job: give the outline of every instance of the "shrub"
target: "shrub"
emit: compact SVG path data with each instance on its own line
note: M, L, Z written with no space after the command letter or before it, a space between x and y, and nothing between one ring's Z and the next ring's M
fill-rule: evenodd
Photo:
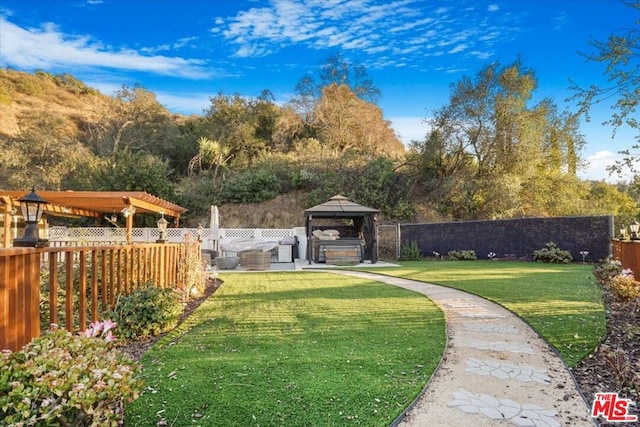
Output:
M605 358L616 381L616 388L619 392L626 388L627 388L640 390L640 375L634 371L633 367L628 355L621 349L611 349L607 346L602 349L605 353Z
M222 197L225 201L233 203L257 203L273 199L280 193L280 180L272 173L263 169L247 170L233 179L224 182L222 189Z
M118 334L125 339L132 339L157 335L172 328L176 325L183 308L178 294L173 289L164 289L153 287L149 287L145 289L136 289L127 296L119 296L113 311L108 315L118 323Z
M621 262L616 260L607 259L595 265L593 273L597 282L602 285L608 284L611 279L618 275L622 273L623 268Z
M408 243L403 243L400 254L400 260L407 261L416 261L421 259L421 252L416 242L412 241Z
M554 263L571 263L573 259L569 251L559 249L554 242L548 242L544 248L534 251L533 256L535 261L539 262Z
M623 272L609 280L606 285L611 289L616 296L623 300L631 300L640 297L640 282L636 281L631 270L623 270Z
M114 348L109 341L90 336L102 334L75 335L63 330L54 329L33 340L20 351L15 353L4 351L0 357L0 424L5 425L74 426L119 426L124 418L123 405L138 398L144 383L138 378L136 362Z
M449 259L454 260L476 260L477 258L475 251L471 250L454 250L448 252Z

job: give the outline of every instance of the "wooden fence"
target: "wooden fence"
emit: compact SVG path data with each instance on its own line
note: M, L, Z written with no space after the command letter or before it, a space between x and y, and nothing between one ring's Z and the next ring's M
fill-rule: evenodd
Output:
M0 349L17 350L41 333L41 322L46 329L53 322L73 332L86 329L89 323L100 320L101 313L114 307L119 295L126 295L136 288L150 285L159 287L184 286L184 266L186 255L200 257L200 247L198 242L178 244L148 244L51 248L14 248L0 249Z
M640 240L622 241L615 238L612 242L613 259L621 261L623 268L632 270L636 280L640 280Z

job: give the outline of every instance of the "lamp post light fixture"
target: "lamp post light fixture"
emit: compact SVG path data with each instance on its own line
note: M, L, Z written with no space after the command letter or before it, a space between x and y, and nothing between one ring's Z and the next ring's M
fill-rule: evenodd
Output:
M35 188L32 188L31 192L20 199L19 199L21 211L26 224L23 237L14 239L13 247L44 247L48 246L48 240L40 239L38 233L38 228L37 224L41 220L44 209L44 206L47 202L35 192Z
M155 241L157 242L155 243L166 243L167 241L166 233L168 224L168 221L164 218L164 214L162 212L161 214L161 218L157 221L157 225L159 232L159 239Z
M631 233L631 240L640 240L640 238L638 234L638 232L640 229L640 223L638 223L634 218L634 220L629 226Z
M623 224L620 228L619 233L619 240L625 240L627 237L627 231L625 226Z

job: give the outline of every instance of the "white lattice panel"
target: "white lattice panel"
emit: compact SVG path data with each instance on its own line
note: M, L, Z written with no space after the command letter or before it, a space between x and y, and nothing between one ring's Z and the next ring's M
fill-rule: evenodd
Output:
M285 237L292 236L292 229L258 229L256 234L256 238L261 238L264 240L280 240Z
M49 239L52 245L70 245L74 246L120 243L126 242L126 228L100 227L72 228L55 226L49 228ZM305 227L297 227L292 229L219 229L220 240L249 239L256 239L264 241L279 241L288 236L298 236L301 256L303 256L306 246ZM190 235L194 240L201 236L203 249L214 249L214 234L210 228L167 228L167 242L178 243L185 241L185 236ZM137 243L144 242L155 242L160 236L157 228L132 228L133 241Z
M50 226L49 228L48 226L48 239L53 240L62 240L67 238L67 227L54 226Z
M110 235L115 239L121 240L125 240L126 238L126 229L122 228L112 228L110 232Z
M182 242L186 233L186 229L178 228L168 228L166 232L167 236L167 240L171 241L172 242Z
M254 238L256 230L254 229L220 229L220 234L221 238L226 238L230 239L235 238Z

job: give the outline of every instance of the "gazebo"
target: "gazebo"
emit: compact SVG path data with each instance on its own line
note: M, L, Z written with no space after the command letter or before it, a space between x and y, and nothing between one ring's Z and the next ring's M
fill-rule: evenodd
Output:
M132 239L131 235L132 231L134 214L157 214L175 218L175 223L177 228L180 216L186 213L187 209L145 192L113 191L37 191L38 195L48 203L44 206L44 213L56 216L81 217L91 217L99 219L104 215L110 215L121 214L125 219L127 231L127 242L131 243ZM0 213L4 215L4 248L9 246L10 225L6 218L11 218L12 210L19 207L19 198L25 195L28 191L0 190Z
M376 225L377 217L379 210L355 203L340 195L332 196L329 201L305 210L305 223L307 239L307 249L306 258L309 263L316 262L328 262L325 254L339 251L343 255L355 250L358 254L360 261L369 260L373 263L377 263L378 242ZM337 230L325 230L324 234L316 226L314 230L314 221L320 219L343 220L340 224L334 224L330 227Z

